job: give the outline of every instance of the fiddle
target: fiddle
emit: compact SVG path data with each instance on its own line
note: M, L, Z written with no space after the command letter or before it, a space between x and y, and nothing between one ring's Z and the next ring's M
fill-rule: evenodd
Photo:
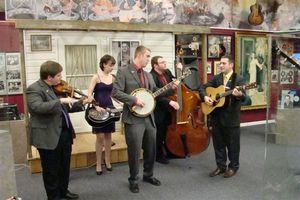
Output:
M68 96L72 98L80 99L80 98L75 96L75 92L76 93L84 97L86 97L88 96L82 93L82 92L75 88L69 85L66 81L62 80L61 81L58 85L53 86L54 93L55 92L57 95L61 95Z

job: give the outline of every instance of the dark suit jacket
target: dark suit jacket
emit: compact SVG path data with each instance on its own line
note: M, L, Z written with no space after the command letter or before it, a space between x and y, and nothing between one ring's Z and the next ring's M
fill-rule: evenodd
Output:
M217 108L211 113L211 117L212 123L217 123L223 125L221 126L229 127L233 127L240 126L240 107L241 107L240 103L245 97L245 92L243 91L244 95L241 97L236 97L232 95L227 96L223 107ZM202 100L204 101L204 96L206 96L206 92L205 91L206 87L214 87L216 88L222 85L223 85L223 73L214 76L212 80L208 81L208 82L199 88L199 93ZM236 78L235 85L238 86L244 85L244 82L241 76L237 75ZM233 78L233 74L229 80L226 86L230 88L234 81Z
M163 123L170 124L171 120L171 116L169 110L170 108L169 103L171 100L167 97L169 97L175 94L174 90L171 89L165 92L156 99L156 106L154 111L156 124L157 123ZM158 88L162 88L164 86L162 82L159 77L159 75L153 68L150 73L152 74L153 78L155 83ZM165 76L168 83L172 81L172 78L175 78L172 74L170 70L167 69L165 72Z
M130 108L135 105L134 104L137 98L131 95L130 95L135 89L140 88L142 87L136 70L133 65L129 65L129 66L118 70L116 78L113 85L113 89L112 93L113 97L120 101L124 103L123 107L122 120L124 123L131 124L136 124L143 123L144 119L140 117L134 116L130 110ZM153 92L157 89L152 77L150 73L144 71L145 76L148 81L148 89ZM155 126L154 116L152 112L150 116L153 124Z
M38 80L27 88L26 94L28 110L30 114L29 128L30 140L30 144L37 148L46 149L55 149L58 143L61 134L62 128L62 106L59 99L57 97L47 84L42 80ZM64 108L70 112L82 111L84 108L81 103L78 102L72 106L72 109L70 110L66 107ZM71 122L70 127L71 135L75 133Z

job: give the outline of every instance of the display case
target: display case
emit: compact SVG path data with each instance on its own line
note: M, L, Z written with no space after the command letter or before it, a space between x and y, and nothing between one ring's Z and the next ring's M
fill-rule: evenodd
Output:
M300 39L294 38L288 38L272 37L272 64L269 72L270 76L268 81L270 90L269 95L269 100L267 109L268 117L266 129L266 142L265 165L264 176L263 199L271 200L294 199L299 199L300 170L300 161L299 157L300 153L300 141L299 122L298 118L300 115L300 75L299 77L300 63L293 55L300 52Z

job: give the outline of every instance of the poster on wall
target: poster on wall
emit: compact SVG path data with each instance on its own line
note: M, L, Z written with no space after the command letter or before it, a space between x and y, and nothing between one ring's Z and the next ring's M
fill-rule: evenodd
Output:
M146 0L99 0L85 0L83 1L75 0L6 0L6 19L35 19L58 20L81 20L85 21L89 20L94 21L109 21L111 22L116 21L134 23L147 23L147 7Z
M6 73L5 60L5 53L0 53L0 95L5 95L6 93L6 75L5 71Z
M293 84L294 82L294 69L281 69L280 72L280 84Z
M248 103L241 108L246 109L256 109L265 108L267 103L267 86L268 62L268 38L264 35L256 35L242 34L236 33L235 47L236 55L236 59L235 68L236 72L240 74L244 79L246 84L256 83L257 87L252 89L247 90L247 94L249 98Z
M6 53L6 71L7 89L7 94L18 94L22 93L21 73L20 58L20 53Z
M114 58L115 58L116 62L116 67L119 68L125 67L132 63L134 55L135 50L138 45L139 47L140 42L138 41L112 41L111 46L111 53Z

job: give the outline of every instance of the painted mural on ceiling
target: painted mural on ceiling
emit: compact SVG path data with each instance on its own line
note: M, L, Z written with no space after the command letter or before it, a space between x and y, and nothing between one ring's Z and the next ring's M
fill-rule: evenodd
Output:
M136 23L152 23L175 24L187 24L199 26L248 29L272 31L295 29L300 29L300 12L297 12L298 5L300 5L300 0L206 0L5 0L6 6L6 19L36 19L59 20L77 20L108 21Z

